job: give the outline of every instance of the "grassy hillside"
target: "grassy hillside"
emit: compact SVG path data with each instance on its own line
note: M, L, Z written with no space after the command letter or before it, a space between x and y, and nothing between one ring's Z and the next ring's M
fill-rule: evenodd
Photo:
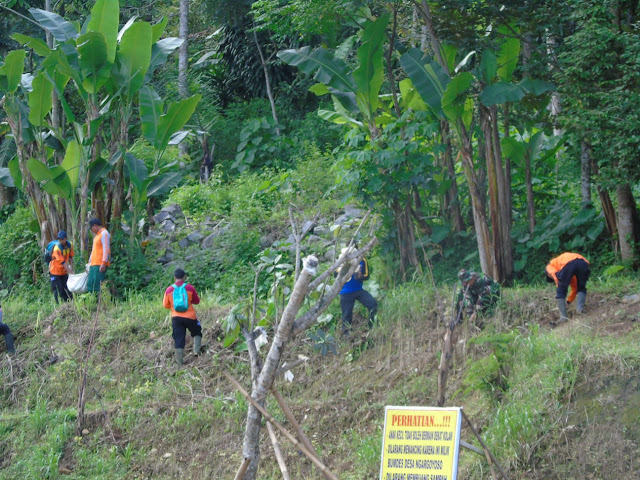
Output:
M206 354L198 358L189 356L183 369L173 366L170 321L158 298L131 297L128 302L116 303L106 297L98 316L96 340L88 367L87 404L88 419L85 434L75 432L79 378L97 307L90 298L53 309L50 299L12 298L4 302L5 318L17 335L18 355L0 359L2 378L0 421L0 479L104 478L113 479L232 478L239 464L246 403L220 374L225 369L247 386L250 378L246 353L222 348L220 321L230 309L205 292L198 312L203 324ZM551 330L547 322L553 317L554 289L520 288L506 289L497 312L481 329L468 324L461 328L457 356L448 389L448 405L463 406L513 479L573 479L632 478L640 451L638 349L639 281L628 279L593 283L586 316L572 316L570 322ZM362 328L351 342L339 342L338 355L319 356L308 338L299 342L287 353L289 360L301 354L311 358L307 364L294 369L294 382L279 380L278 386L321 455L341 480L377 478L384 405L434 405L442 330L438 319L452 293L446 288L435 291L419 281L386 292L379 318L380 324L370 332ZM293 479L322 478L283 438L282 445ZM487 464L481 456L462 450L460 478L488 478ZM281 479L265 430L261 479ZM287 423L272 398L266 406L281 422ZM471 433L464 429L462 438L474 444Z

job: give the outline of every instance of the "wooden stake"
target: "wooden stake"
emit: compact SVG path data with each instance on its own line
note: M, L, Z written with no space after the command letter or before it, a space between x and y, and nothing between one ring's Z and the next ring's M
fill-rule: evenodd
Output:
M224 371L223 374L243 395L262 415L282 432L285 436L288 439L324 473L328 474L331 480L339 480L321 461L302 444L283 426L272 417L264 407L254 400L242 386L231 375Z
M277 401L281 409L289 422L295 430L300 440L307 448L311 452L318 458L320 458L315 449L303 431L285 400L279 392L274 388L272 388L272 393ZM323 472L324 478L328 480L331 478Z
M249 458L245 458L238 471L234 479L235 480L243 480L246 472L250 464L250 460Z
M484 451L490 466L493 465L492 464L496 466L504 480L510 480L497 460L482 439L480 435L475 428L466 414L463 409L460 409L463 418L467 423L470 428L478 440L482 447Z
M267 421L266 424L267 428L274 450L275 455L284 480L290 480L290 478L287 467L276 436L271 422Z

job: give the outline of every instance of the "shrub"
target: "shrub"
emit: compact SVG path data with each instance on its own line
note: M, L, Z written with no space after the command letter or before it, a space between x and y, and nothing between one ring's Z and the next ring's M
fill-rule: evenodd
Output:
M0 224L0 281L5 288L10 288L18 284L24 284L33 283L33 273L42 273L44 269L36 234L29 228L33 218L29 209L19 205L5 222Z

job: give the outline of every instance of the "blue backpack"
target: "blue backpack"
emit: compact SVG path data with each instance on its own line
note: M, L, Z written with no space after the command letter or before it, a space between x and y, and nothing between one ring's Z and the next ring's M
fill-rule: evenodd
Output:
M46 263L50 263L52 259L53 247L58 246L62 250L58 240L53 240L48 243L45 249L44 256L44 260Z
M174 310L178 312L184 312L188 310L188 297L186 289L186 283L183 283L181 286L173 285L173 302Z

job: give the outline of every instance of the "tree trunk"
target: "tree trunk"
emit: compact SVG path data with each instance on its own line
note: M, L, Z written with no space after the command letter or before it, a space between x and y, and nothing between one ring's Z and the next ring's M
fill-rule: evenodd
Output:
M511 188L510 179L508 180L503 168L502 155L498 125L498 110L496 106L492 106L490 110L491 116L493 151L495 167L497 178L498 192L500 208L500 238L501 264L500 263L501 276L499 281L506 281L511 279L513 275L513 258L511 240L511 201L510 192Z
M55 88L52 92L52 111L50 112L51 120L51 124L54 129L60 128L61 124L61 110L56 91L55 92ZM53 37L49 30L45 30L46 38L46 42L49 48L52 49L54 48L53 41ZM51 0L45 0L45 10L52 13Z
M189 31L188 26L189 4L189 0L180 0L179 21L179 38L183 40L183 42L179 48L179 59L178 82L178 89L180 97L185 98L189 96L188 80L187 76L188 70L188 35Z
M184 40L179 49L178 91L181 98L186 98L189 96L188 73L188 36L189 30L188 26L189 6L189 0L180 0L179 33L179 38ZM180 155L186 155L187 151L187 142L181 142L179 146Z
M472 139L462 121L458 121L459 140L459 148L468 185L470 190L473 215L480 263L483 273L490 275L494 261L484 205L484 193L480 188L480 178L474 167ZM419 11L425 22L426 28L430 38L436 59L445 71L449 74L449 68L442 55L440 42L434 27L429 5L426 0L421 0Z
M412 208L412 213L413 217L417 223L421 235L430 235L432 231L431 227L427 223L423 215L423 211L422 200L418 188L414 186L412 189L412 195L414 203L414 208Z
M286 307L261 371L252 389L252 398L262 405L272 387L284 348L291 335L295 318L306 297L308 286L316 272L317 262L316 257L310 257L305 260L305 264L295 285L289 301ZM262 415L252 404L249 408L243 444L243 457L252 459L245 476L245 480L255 480L257 473L260 456L259 440Z
M464 165L464 169L470 191L473 216L480 263L482 272L491 276L491 266L493 263L493 257L491 249L489 231L487 224L486 213L483 200L484 194L479 188L476 175L473 166L472 151L464 149L462 153Z
M443 158L443 165L447 170L449 178L452 183L451 186L445 195L445 209L453 226L454 232L460 232L464 230L464 223L461 211L458 195L458 191L455 168L453 160L453 150L452 146L449 122L446 120L441 120L440 124L442 140L445 147Z
M263 53L262 48L258 39L256 31L254 30L253 34L256 47L259 54L260 59L265 79L265 85L271 108L272 114L273 119L276 125L276 132L279 137L280 135L279 122L276 109L275 102L271 86L270 77L268 69L268 61L265 57Z
M419 262L415 246L415 238L411 210L411 203L409 199L403 206L398 200L394 200L392 207L394 213L397 230L398 242L401 267L401 271L404 277L410 268L419 268Z
M591 149L590 144L585 140L581 140L581 184L582 204L583 208L588 208L591 203L591 182L590 178L591 174Z
M630 184L627 183L616 186L616 192L618 203L618 229L621 257L624 262L636 262L634 249L635 244L638 240L635 234L636 230L635 221L634 221L637 216L635 201L633 195Z
M484 138L485 156L487 171L487 176L489 191L489 207L491 223L492 227L491 246L492 253L490 269L490 276L497 281L501 281L504 277L502 255L503 251L502 246L502 216L500 206L499 180L495 162L492 138L493 137L489 110L485 106L480 106L480 123Z
M619 245L617 233L617 228L616 213L608 191L597 184L596 185L604 214L608 232L611 240L613 250L616 254L619 250ZM591 170L593 175L597 176L599 171L598 166L594 158L591 156Z

